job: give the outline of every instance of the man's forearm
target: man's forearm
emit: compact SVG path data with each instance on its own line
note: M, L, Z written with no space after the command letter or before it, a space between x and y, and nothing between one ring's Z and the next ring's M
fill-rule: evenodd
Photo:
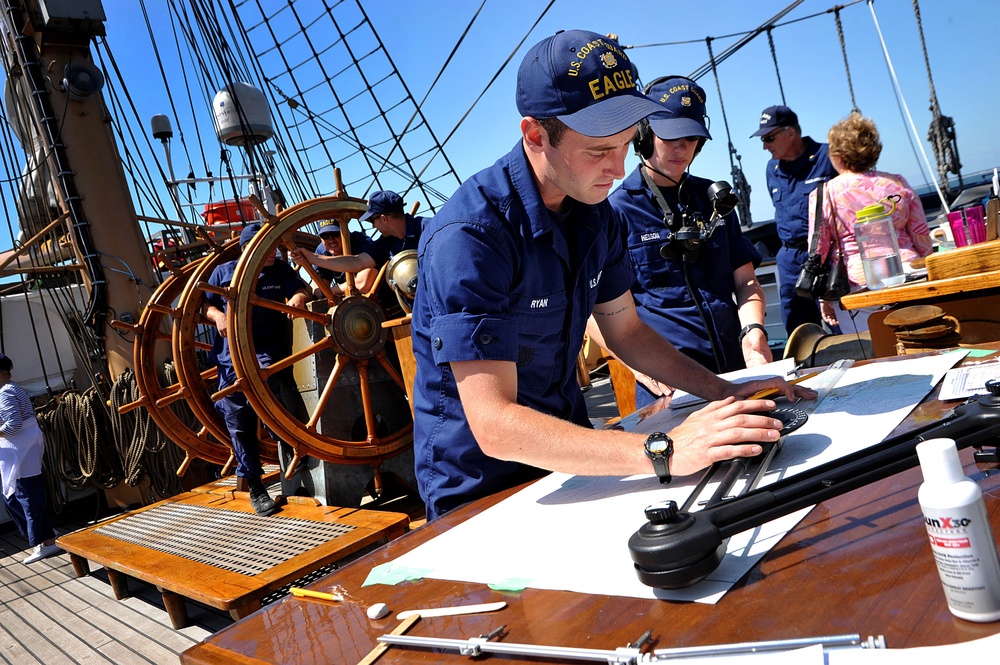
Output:
M611 349L614 354L629 366L653 378L663 384L678 388L709 400L718 400L728 395L731 384L680 352L668 341L647 325L637 325L625 343L612 344Z

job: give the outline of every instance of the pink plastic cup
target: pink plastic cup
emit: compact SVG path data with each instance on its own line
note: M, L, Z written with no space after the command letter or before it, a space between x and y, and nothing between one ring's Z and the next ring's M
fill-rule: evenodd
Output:
M956 247L961 247L986 241L986 233L984 217L984 210L982 206L972 206L950 212L947 216L951 227Z

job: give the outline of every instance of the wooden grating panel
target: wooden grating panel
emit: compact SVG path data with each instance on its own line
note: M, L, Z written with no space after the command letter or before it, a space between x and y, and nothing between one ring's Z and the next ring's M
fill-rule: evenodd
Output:
M357 527L331 522L321 522L276 516L264 518L248 513L224 509L170 502L113 522L96 529L95 533L245 575L256 575L351 531Z

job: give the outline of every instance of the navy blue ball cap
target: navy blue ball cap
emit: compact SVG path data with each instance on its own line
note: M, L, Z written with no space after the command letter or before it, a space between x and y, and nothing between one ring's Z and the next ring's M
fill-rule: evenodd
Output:
M752 137L763 136L778 128L797 125L798 121L797 115L787 106L779 105L767 107L760 115L759 129L750 136Z
M707 128L706 95L705 90L692 80L685 77L674 77L660 81L653 82L646 94L672 114L666 117L652 116L649 120L651 130L662 140L673 140L690 137L712 138Z
M612 136L626 130L651 114L665 113L664 109L642 93L639 87L638 72L616 40L594 32L579 30L559 31L530 48L521 64L517 76L516 101L521 116L539 119L558 118L570 128L588 137Z
M242 248L254 237L261 227L260 223L250 223L243 227L240 235L239 246Z
M339 238L340 230L340 225L331 223L323 226L319 229L318 234L321 236L325 234L331 233L336 234Z
M13 365L11 359L3 353L0 353L0 371L4 371L10 373L12 370Z
M360 217L360 221L367 221L374 216L393 212L403 214L404 212L404 200L395 192L387 190L383 190L374 192L369 199L367 211Z

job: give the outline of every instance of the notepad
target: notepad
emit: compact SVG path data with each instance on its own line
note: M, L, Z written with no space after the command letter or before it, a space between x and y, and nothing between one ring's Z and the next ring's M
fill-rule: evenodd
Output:
M989 394L984 384L989 380L1000 380L1000 362L989 362L982 364L953 368L947 372L943 380L939 399L943 401L970 397L974 395Z

